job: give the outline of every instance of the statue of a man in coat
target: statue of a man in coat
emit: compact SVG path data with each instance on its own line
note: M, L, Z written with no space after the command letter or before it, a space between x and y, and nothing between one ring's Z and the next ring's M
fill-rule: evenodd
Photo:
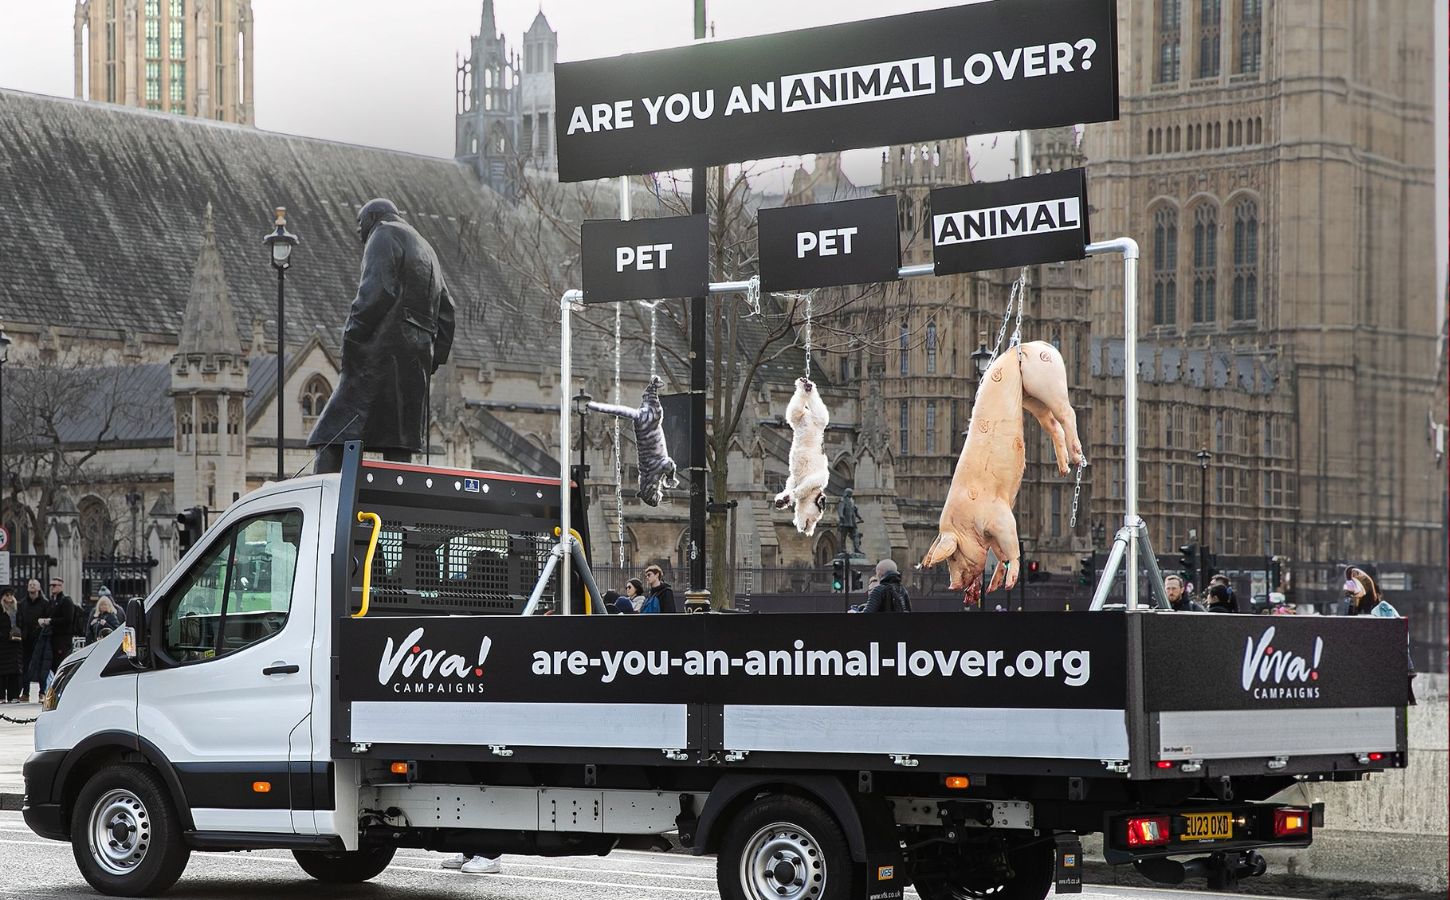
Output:
M438 258L430 244L401 217L392 201L374 198L362 207L357 216L357 233L365 245L359 285L344 329L340 380L308 439L308 447L318 449L317 473L340 471L343 441L361 440L366 451L381 452L391 461L409 461L413 453L421 452L427 439L426 404L431 374L448 359L454 334L455 305L447 289Z

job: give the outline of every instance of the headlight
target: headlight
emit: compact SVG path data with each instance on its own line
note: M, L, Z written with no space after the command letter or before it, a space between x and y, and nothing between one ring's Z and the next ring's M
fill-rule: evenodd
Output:
M41 705L41 712L54 710L58 705L61 694L70 681L81 666L82 661L74 664L64 665L56 672L47 691L43 695Z

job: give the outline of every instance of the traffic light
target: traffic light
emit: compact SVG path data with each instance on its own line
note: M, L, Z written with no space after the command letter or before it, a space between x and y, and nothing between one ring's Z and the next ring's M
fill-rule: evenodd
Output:
M832 585L833 592L843 592L845 581L845 560L839 556L834 558L832 564L833 568Z
M1216 553L1209 553L1205 552L1203 555L1206 568L1206 575L1210 578L1219 572L1217 562L1218 558Z
M1183 580L1191 582L1199 578L1199 548L1196 542L1180 546L1180 557L1179 564Z
M177 514L176 518L180 548L184 552L190 548L202 535L205 529L205 510L199 506L194 506Z
M1283 557L1277 556L1272 556L1269 561L1269 583L1268 590L1273 591L1279 591L1283 589Z
M1034 583L1047 580L1050 573L1041 568L1040 562L1036 560L1028 560L1024 567L1028 583Z
M1079 558L1078 581L1079 585L1088 586L1092 585L1096 576L1096 564L1095 555L1088 555Z
M852 591L860 591L864 588L863 574L860 570L852 569L850 572L850 582Z

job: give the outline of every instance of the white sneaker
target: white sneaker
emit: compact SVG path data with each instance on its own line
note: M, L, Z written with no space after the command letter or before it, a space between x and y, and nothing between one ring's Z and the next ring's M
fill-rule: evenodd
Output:
M499 859L480 856L475 856L461 866L461 872L465 874L477 875L484 874L496 874L502 871Z
M472 858L468 855L460 853L446 859L441 863L441 867L445 869L460 869Z

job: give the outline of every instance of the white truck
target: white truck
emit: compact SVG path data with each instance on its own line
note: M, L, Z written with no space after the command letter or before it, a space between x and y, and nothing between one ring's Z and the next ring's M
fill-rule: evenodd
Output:
M1232 616L1151 611L999 614L602 616L578 578L568 604L553 596L546 565L560 516L558 480L366 461L350 443L342 473L273 483L233 503L146 599L131 601L127 628L69 657L58 670L36 727L36 750L26 763L25 821L39 835L72 843L76 865L97 891L116 896L155 896L180 878L192 850L291 849L302 868L324 882L360 882L383 872L397 848L546 855L606 854L618 846L664 845L667 834L695 853L715 853L724 898L815 900L900 897L909 883L927 900L984 896L1033 900L1080 885L1080 835L1102 831L1106 857L1166 883L1201 874L1220 887L1264 870L1256 847L1308 844L1323 810L1264 801L1298 779L1350 780L1406 763L1404 622L1395 620Z

